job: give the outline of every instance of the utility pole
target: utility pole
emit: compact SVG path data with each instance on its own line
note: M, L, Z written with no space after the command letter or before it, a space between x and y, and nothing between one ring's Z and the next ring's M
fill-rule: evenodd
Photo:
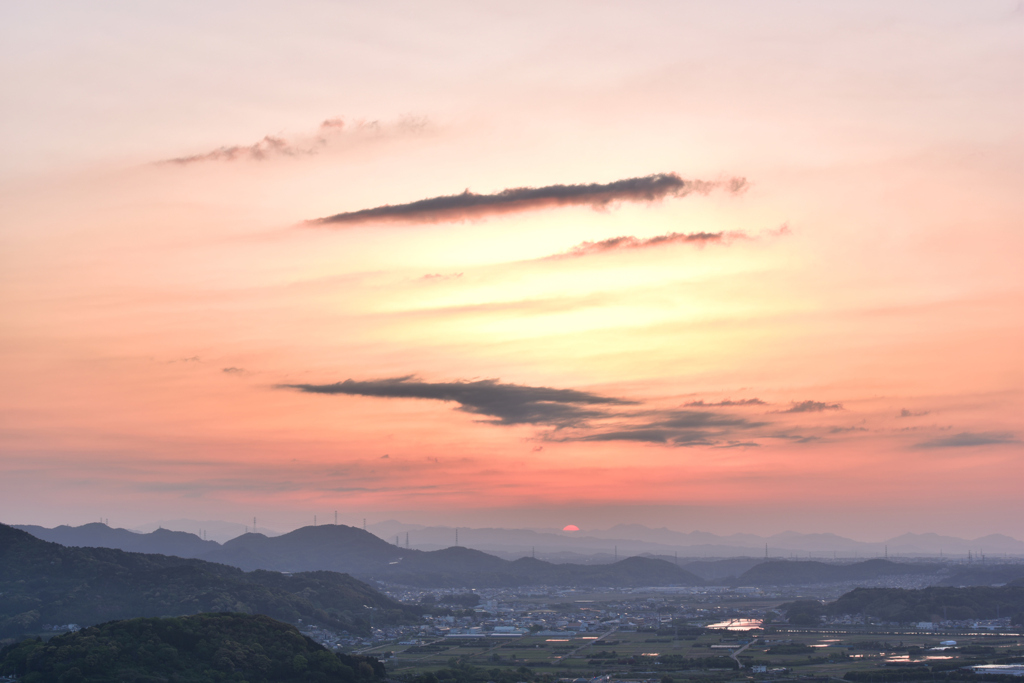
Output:
M459 546L458 535L458 527L456 527L455 530L455 546L457 547Z
M407 531L405 535L406 549L409 549L410 546L409 541L409 532Z
M338 524L338 515L337 510L334 511L335 522L334 523L336 527Z

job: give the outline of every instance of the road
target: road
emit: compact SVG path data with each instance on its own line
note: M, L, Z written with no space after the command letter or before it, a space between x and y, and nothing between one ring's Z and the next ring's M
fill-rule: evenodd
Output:
M753 644L756 642L757 638L753 638L745 644L740 648L731 652L729 656L734 659L737 663L739 668L742 669L744 668L744 664L738 659L738 655L742 653Z
M618 631L618 627L614 627L612 630L605 633L599 637L593 640L589 640L579 647L560 657L556 657L556 659L566 659L575 655L582 650L588 647L590 647Z

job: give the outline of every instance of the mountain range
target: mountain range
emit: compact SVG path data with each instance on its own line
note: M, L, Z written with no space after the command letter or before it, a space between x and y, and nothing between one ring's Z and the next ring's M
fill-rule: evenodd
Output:
M359 528L342 525L307 526L275 537L250 532L221 544L184 532L158 529L146 535L93 522L79 527L19 527L40 538L69 546L114 548L132 552L159 553L220 563L247 571L306 572L323 570L346 573L368 581L375 580L424 588L505 587L540 585L607 586L697 586L701 585L772 586L846 582L876 582L914 575L933 585L988 585L1005 583L1024 575L1024 563L970 564L873 560L835 562L754 558L731 558L715 560L680 560L672 556L633 556L606 563L554 563L528 556L510 560L470 548L455 546L429 551L402 547Z
M530 557L510 561L470 548L452 547L431 551L404 548L391 544L364 530L343 525L326 525L305 527L274 537L253 533L244 534L223 544L203 540L194 534L159 529L148 534L140 534L122 529L112 529L99 522L76 527L58 527L53 529L31 526L17 527L41 539L77 547L108 547L135 552L156 552L206 560L247 570L273 570L279 572L300 572L324 570L347 573L358 577L422 587L503 587L533 585L628 586L665 585L695 586L706 581L667 560L647 557L629 557L613 563L593 565L555 564Z
M372 587L345 574L321 571L288 575L266 571L245 572L237 568L201 560L92 547L67 547L36 538L25 532L0 523L0 637L38 631L42 625L76 623L84 625L121 618L189 615L199 612L228 611L263 614L289 622L300 619L351 632L368 632L367 608L375 608L375 618L396 622L417 620L418 612L381 594Z
M594 586L701 585L701 578L666 560L641 557L631 557L606 565L555 564L534 558L522 558L510 561L473 549L457 546L431 551L404 548L391 544L364 530L343 525L323 525L303 528L273 538L258 534L246 534L203 556L207 559L247 569L269 569L281 571L304 571L322 569L345 572L356 576L420 587L505 587L531 585L585 585Z
M682 559L746 557L755 558L864 559L875 557L934 557L963 558L969 556L1024 556L1024 542L1005 535L993 534L973 539L967 539L930 533L907 533L877 542L862 542L829 533L803 534L789 531L767 536L743 533L720 535L701 531L683 532L634 524L621 524L602 530L568 531L550 528L516 529L427 526L388 520L368 525L366 529L383 540L405 547L407 535L410 547L420 550L437 550L457 545L474 548L507 559L516 559L528 555L554 562L581 564L609 563L626 556L647 554ZM156 531L174 530L224 543L252 530L252 525L214 520L173 519L139 526L128 531L146 534ZM266 536L278 536L282 533L261 525L256 531ZM32 527L34 533L42 533L42 527Z
M918 534L908 533L880 542L861 542L830 533L805 534L785 532L768 536L741 533L724 536L698 531L685 533L663 528L651 528L637 524L622 524L603 530L569 531L549 529L458 528L459 540L464 545L492 553L512 557L535 552L549 559L568 552L580 556L591 555L610 562L617 550L618 556L649 554L687 558L766 557L804 557L856 559L887 556L892 557L963 557L973 554L1024 556L1024 542L1002 534L993 534L975 539L965 539L931 533ZM456 529L452 527L412 525L391 520L367 526L368 530L386 540L404 544L407 533L411 547L428 550L448 547L454 543Z

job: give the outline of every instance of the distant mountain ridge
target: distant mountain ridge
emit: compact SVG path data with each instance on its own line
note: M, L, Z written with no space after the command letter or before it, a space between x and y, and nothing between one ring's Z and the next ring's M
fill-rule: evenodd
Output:
M160 553L210 561L250 571L305 572L323 570L346 573L356 577L424 588L503 587L542 585L630 587L722 585L755 586L809 585L819 583L858 582L869 585L897 577L915 576L916 584L989 585L1006 583L1024 574L1024 564L1002 564L894 561L881 559L835 562L750 557L714 560L690 560L669 555L635 555L608 562L558 564L531 557L504 559L477 549L457 546L428 551L398 546L362 529L344 525L307 526L272 538L258 533L246 533L223 544L201 540L194 534L159 529L147 535L94 523L78 527L22 527L41 537L80 547L113 547L134 552Z
M60 538L64 544L83 547L90 543L116 543L118 548L147 548L147 552L181 552L192 558L228 565L248 571L261 569L282 572L335 571L359 577L422 587L507 587L533 585L627 586L664 585L697 586L706 581L667 560L645 557L629 557L616 563L592 565L555 564L531 558L509 561L471 548L451 547L434 551L407 549L391 544L364 530L344 525L326 525L305 527L273 538L254 533L244 534L221 545L192 536L195 542L182 539L183 532L156 531L151 534L138 534L94 523L78 527L59 527L53 531L32 526L24 529L46 538ZM158 542L167 539L171 545L162 549Z
M680 532L664 528L653 529L639 524L622 524L603 530L568 532L558 529L512 529L459 527L459 536L463 544L488 552L507 554L535 551L539 554L558 552L601 555L610 560L617 546L620 555L648 554L687 557L764 557L787 558L798 556L822 559L836 557L851 559L890 556L965 556L969 553L979 554L1024 556L1024 542L1001 534L993 534L971 540L929 533L919 534L907 533L882 542L861 542L830 533L802 534L788 531L768 536L741 533L724 536L702 531ZM408 533L412 546L421 549L437 549L453 545L455 534L455 527L411 525L390 520L370 525L367 529L388 542L398 536L400 544Z
M478 550L458 546L432 551L403 548L389 543L364 530L343 525L325 525L303 528L272 538L256 534L247 534L226 543L205 558L246 569L271 569L281 571L304 571L315 568L346 572L354 575L422 587L506 587L530 585L587 585L591 586L702 585L703 579L669 562L653 558L633 557L608 565L554 564L531 558L508 561Z
M170 530L194 533L202 538L216 541L222 543L248 532L252 531L269 536L279 536L281 532L262 525L254 529L249 523L231 522L220 520L196 520L179 518L177 519L166 519L134 526L129 530L140 533L149 533L161 528Z
M877 580L884 577L936 574L944 568L940 565L929 563L897 563L883 559L874 559L850 564L830 564L814 561L801 561L773 560L760 563L742 574L733 581L734 585L743 586L767 586L802 585Z
M619 557L646 554L684 559L745 557L755 559L768 558L845 559L867 559L875 557L961 557L985 555L992 556L1024 556L1024 542L1003 534L991 534L973 540L930 533L907 533L879 542L856 541L833 533L799 533L788 531L767 536L745 533L722 535L701 531L683 532L634 524L620 524L607 529L569 532L559 529L458 528L459 544L509 559L532 555L555 562L588 564L613 562L617 549ZM131 530L122 530L122 541L102 540L102 546L152 553L150 548L140 548L138 538L152 532L174 530L202 540L203 532L221 544L252 530L252 526L215 520L177 519L142 525ZM411 547L421 550L440 550L457 544L455 527L409 524L388 520L369 525L366 529L386 542L404 545L407 533ZM19 527L47 540L82 545L74 535L60 532L82 527L57 527L53 529L24 525ZM204 550L196 544L194 551L183 547L174 554L200 557ZM262 526L256 531L266 536L277 536L282 534Z
M195 534L164 529L158 529L148 533L140 533L120 528L111 528L105 524L93 522L77 527L61 526L50 529L33 525L17 525L13 527L25 531L42 540L70 547L99 547L115 549L131 552L171 555L184 558L200 558L220 547L216 541L204 541Z

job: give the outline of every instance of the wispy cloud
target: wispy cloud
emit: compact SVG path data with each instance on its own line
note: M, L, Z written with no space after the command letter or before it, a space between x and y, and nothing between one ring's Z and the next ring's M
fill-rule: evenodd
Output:
M735 240L756 240L764 238L776 238L792 235L788 225L784 224L777 229L763 231L753 234L742 231L699 232L685 233L672 232L648 238L642 238L634 236L618 236L602 240L582 242L566 251L541 258L540 260L556 260L596 255L600 253L648 249L678 244L688 244L700 247L710 244L729 244Z
M677 411L643 413L632 416L631 424L575 436L564 437L556 440L589 441L630 441L661 444L678 447L683 446L717 445L730 442L733 435L768 426L767 422L757 422L726 413L706 411Z
M903 408L897 416L899 418L905 418L923 416L929 414L930 411L925 410L923 411L912 411L908 409Z
M730 407L756 405L767 405L764 401L757 398L736 400L728 399L716 402L706 402L703 400L699 400L686 403L685 406L690 407Z
M292 384L279 386L308 393L352 395L373 397L426 399L459 403L460 411L495 418L492 423L505 425L524 424L547 425L562 427L582 424L588 419L604 417L605 413L594 409L595 406L629 405L634 402L571 389L559 389L500 383L497 379L433 383L418 381L413 375L395 378L365 381L348 380L331 384Z
M422 131L428 126L427 119L407 117L392 123L360 120L347 122L341 118L333 118L323 121L315 132L290 139L270 134L253 144L225 146L203 153L164 160L157 163L183 165L206 162L259 161L282 157L298 157L315 155L341 143L375 139L403 134L414 134Z
M421 222L450 222L499 214L563 206L584 205L599 209L615 202L653 202L669 197L682 197L693 193L706 194L719 187L733 193L743 192L747 185L746 179L738 178L720 181L685 180L674 173L661 173L642 177L630 178L602 184L598 183L511 188L492 194L476 194L467 189L464 193L429 198L403 204L388 205L348 212L309 221L311 225L336 227L382 222L416 223Z
M806 400L801 402L793 402L791 408L778 412L787 413L798 413L821 412L831 410L843 410L842 405L837 403L833 404L810 400Z
M689 243L701 246L714 242L722 242L727 238L739 238L746 237L744 233L734 232L727 233L723 232L711 233L706 232L688 233L673 233L667 234L644 239L633 236L621 236L593 242L587 241L579 244L565 252L546 257L548 259L558 259L580 257L611 251L633 250L665 246L672 244Z
M980 446L1021 443L1012 432L963 432L953 435L934 439L914 444L913 448L924 449L973 447Z

